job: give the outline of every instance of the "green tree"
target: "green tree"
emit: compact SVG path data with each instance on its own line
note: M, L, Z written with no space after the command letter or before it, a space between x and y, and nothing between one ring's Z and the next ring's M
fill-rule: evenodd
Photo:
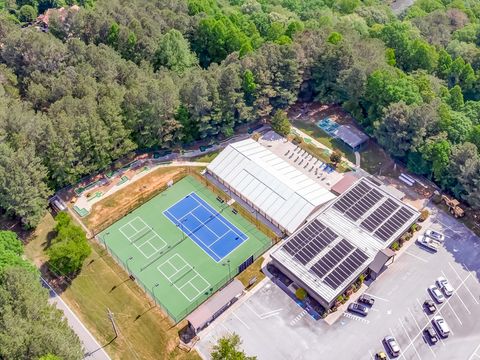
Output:
M341 152L337 149L336 149L331 153L330 157L330 161L335 165L339 164L342 160L342 156Z
M41 360L62 360L61 358L55 355L51 354L47 354L47 355L42 356L38 359Z
M288 117L285 111L281 110L278 110L272 118L271 121L271 126L274 131L283 136L285 136L289 134L291 130L291 125L289 121Z
M211 354L212 360L254 360L257 358L254 356L247 356L243 351L239 349L241 342L240 338L237 334L233 334L227 337L223 337L219 339L216 345L214 345Z
M46 168L41 164L41 160L36 156L35 151L32 145L28 145L15 151L5 143L0 144L0 206L10 214L19 217L26 228L32 228L36 226L45 212L47 204L47 198L51 193L45 182L47 175Z
M454 110L459 110L463 108L464 102L463 93L462 95L462 90L459 85L455 85L454 87L449 90L450 95L448 103Z
M154 66L157 71L161 67L165 67L181 74L187 69L196 63L196 56L191 52L189 43L178 30L171 29L160 39L159 46L154 57Z
M84 261L91 254L91 249L86 239L85 234L81 228L73 223L66 213L61 213L57 216L56 235L52 242L52 246L48 249L49 263L53 271L61 275L68 275L80 271Z
M75 360L82 359L84 355L80 341L68 324L62 312L48 303L49 294L47 289L42 286L37 272L31 272L19 267L9 267L0 276L0 325L0 359L36 359L48 354L54 354L63 360Z
M23 246L21 242L15 233L11 231L0 231L0 274L4 272L8 268L14 266L21 267L27 270L33 272L37 272L36 268L22 257L23 253Z
M18 17L20 21L25 22L31 22L36 19L37 15L38 15L37 10L37 9L30 5L23 5L20 9L18 13Z

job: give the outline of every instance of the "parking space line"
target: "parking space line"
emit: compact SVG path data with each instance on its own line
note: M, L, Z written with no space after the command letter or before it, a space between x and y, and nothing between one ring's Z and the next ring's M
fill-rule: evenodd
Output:
M247 325L249 324L247 324L234 312L232 312L232 315L236 318L249 330L252 329Z
M460 287L464 285L465 281L473 274L469 273L462 281L460 285L455 289L454 290L455 293ZM447 304L451 299L451 297L447 299L445 303L442 304L438 310L438 314L443 308L443 307L447 305ZM414 337L413 340L415 340L423 331L428 325L428 323L422 328L422 332L421 332ZM406 350L412 345L413 345L412 341L405 349ZM454 335L453 332L454 331L451 331L452 335Z
M439 310L438 312L442 318L443 318L446 322L445 317L441 311ZM454 335L454 333L451 327L452 326L449 326L450 332L453 337Z
M405 251L405 254L407 254L413 257L418 259L419 260L425 262L423 263L428 263L428 261L419 256L412 253L408 251Z
M475 297L471 292L468 286L464 285L464 288L468 291L470 295L473 299L476 304L478 305L479 303L477 299ZM451 268L455 273L457 277L461 280L461 278L460 276L454 267L453 267L451 263L449 261L449 265ZM462 302L463 304L463 301L464 300L460 299ZM469 313L471 312L467 309L467 310ZM463 305L467 308L465 305L465 304ZM471 274L470 272L469 274Z
M374 295L370 294L365 292L364 294L372 297L376 299L378 299L382 301L389 302L390 302L390 300Z
M408 310L418 328L421 333L422 331L422 330L418 322L415 317L410 308L408 308ZM431 348L430 346L427 346L431 352L434 358L436 358L436 354L434 352ZM418 299L418 298L416 299L422 309L421 310L423 315L423 308L420 303ZM422 336L428 345L428 341L423 334ZM427 324L429 320L427 316Z
M409 307L408 310L414 321L418 329L421 331L421 328L418 323L411 310L410 309Z
M366 324L369 324L370 322L370 320L365 319L355 315L345 312L343 314L344 318L345 317L362 322Z
M423 316L425 317L427 321L427 325L423 328L422 332L423 334L423 331L431 322L430 318L422 311ZM422 308L423 311L423 304L422 306L418 298L416 298L417 302ZM440 339L440 340L443 346L445 346L445 344L441 338ZM430 349L430 346L429 347Z
M480 344L479 344L471 355L468 360L472 360L474 356L479 357L479 355L477 353L478 350L479 352L480 348Z
M458 315L453 308L449 302L448 304L451 310L454 314L461 326L463 326L463 324Z
M371 359L374 360L375 360L373 353L372 354L371 350L369 350L369 354Z
M419 359L421 360L421 358L409 334L407 330L403 324L404 323L400 320L402 319L398 319L404 331L413 347L416 354Z
M399 345L397 340L397 343L400 349L400 353L404 360L406 360L404 353L400 347L400 343ZM389 329L391 337L392 336L393 336L394 333L390 327ZM388 357L390 358L390 353Z
M476 297L472 294L469 288L465 285L465 288L469 293L472 297L475 303L478 305L480 304ZM466 269L467 268L465 264L462 264L462 267L463 265Z

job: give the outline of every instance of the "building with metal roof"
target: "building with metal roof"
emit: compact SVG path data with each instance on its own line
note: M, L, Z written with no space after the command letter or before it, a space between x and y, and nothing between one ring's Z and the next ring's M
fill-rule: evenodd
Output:
M365 177L356 182L345 192L325 208L308 223L290 236L284 244L271 255L274 265L302 287L325 308L330 308L338 297L366 270L379 251L387 248L403 234L418 218L420 213L387 192L375 183Z
M312 213L328 202L334 199L335 195L315 181L262 145L252 139L247 139L228 145L207 167L207 172L257 211L269 221L286 233L290 234L300 227Z

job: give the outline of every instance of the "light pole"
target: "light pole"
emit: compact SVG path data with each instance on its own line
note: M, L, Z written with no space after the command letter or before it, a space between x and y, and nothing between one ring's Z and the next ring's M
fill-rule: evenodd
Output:
M185 232L182 228L183 226L183 222L187 219L182 219L184 220L180 220L179 224L177 226L181 232L182 234L182 241L186 240L185 239L185 235L186 236Z
M226 262L222 263L222 266L228 266L229 278L229 282L231 279L231 273L230 260L229 258Z
M152 291L152 293L154 301L155 306L157 305L155 293L155 289L159 286L159 283L157 283L153 286Z
M126 264L128 275L130 275L129 260L130 262L133 258L133 256L131 256L126 260Z

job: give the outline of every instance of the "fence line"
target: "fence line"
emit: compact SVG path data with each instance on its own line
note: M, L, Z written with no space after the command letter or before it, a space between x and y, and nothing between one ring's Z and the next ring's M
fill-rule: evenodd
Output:
M120 258L116 254L105 241L99 242L104 245L107 251L129 276L132 275L135 277L135 281L153 300L160 308L165 313L176 323L178 323L186 317L198 307L207 300L216 292L229 284L240 272L238 267L228 275L227 275L222 278L208 290L208 296L199 299L194 301L179 314L175 315L171 313L158 297L154 295L150 288L145 284L129 270L128 265ZM264 244L253 254L254 261L264 253L270 247L268 244ZM97 241L99 240L97 236Z
M104 239L100 239L98 235L100 228L104 229L126 215L124 208L117 212L118 216L112 217L107 219L98 226L95 233L97 241L105 247L107 251L114 259L128 274L135 276L135 281L153 300L159 307L166 314L177 324L186 317L199 306L207 300L216 292L229 284L239 273L239 266L235 269L230 269L230 273L222 278L208 290L208 296L203 296L193 302L179 314L175 315L168 310L159 297L155 296L150 288L145 284L133 273L131 273L127 263L117 256L117 255ZM196 189L200 191L211 191L220 196L226 199L228 196L196 171L189 168L177 175L173 179L175 183L188 175L191 175L205 185L205 189ZM257 225L252 227L261 231L270 238L279 239L276 234L253 216L250 212L245 210L240 204L234 203L233 206L240 214L250 222ZM143 202L133 201L127 205L132 205L132 208L128 210L129 213L167 188L167 185L158 189L147 196ZM264 241L260 239L262 242L261 246L252 254L254 261L262 255L273 245L272 241ZM259 225L263 225L267 230L261 228Z
M262 222L255 217L251 212L245 209L242 205L237 202L233 202L232 206L242 217L246 218L249 222L253 224L262 232L276 243L281 239L275 232ZM198 172L194 171L188 173L205 185L206 188L222 198L223 199L228 199L232 197L226 193L211 182L204 176L201 176Z
M159 187L150 193L146 195L142 193L138 196L128 203L123 205L115 209L115 214L107 218L99 224L95 226L92 230L93 234L97 234L104 230L119 220L138 208L168 188L167 184ZM171 178L175 183L187 176L187 172L184 168L179 174L177 174Z

